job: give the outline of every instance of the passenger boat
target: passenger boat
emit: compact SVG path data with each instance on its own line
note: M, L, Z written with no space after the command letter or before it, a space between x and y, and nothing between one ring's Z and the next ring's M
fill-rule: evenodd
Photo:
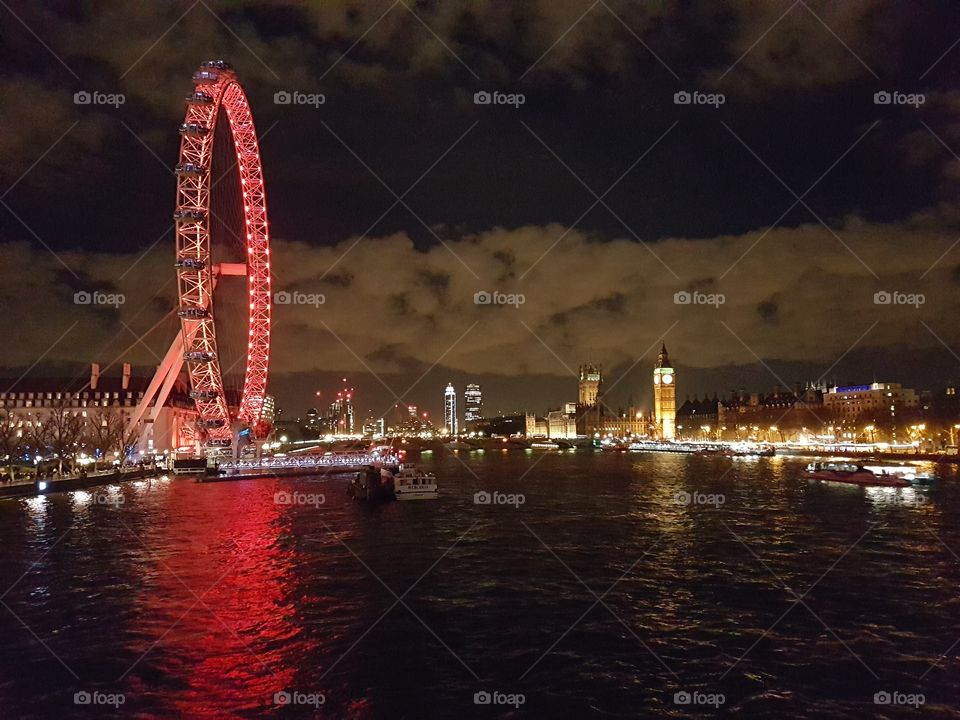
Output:
M866 465L865 467L877 474L893 475L907 481L912 485L931 485L935 479L931 473L922 471L919 467L909 465L897 466L880 466Z
M397 472L393 474L393 480L394 492L397 500L432 499L437 498L439 493L435 476L431 473L424 472L409 464L405 464L400 466Z
M908 487L911 483L899 475L886 472L876 472L859 464L844 462L816 462L808 464L804 474L808 479L851 484L863 486Z
M177 458L173 460L172 468L175 475L203 475L207 474L207 458Z
M759 457L771 457L775 456L775 449L773 445L765 444L756 445L752 444L737 443L731 446L731 454L736 456Z
M557 450L562 448L559 443L548 441L538 441L530 443L530 448L534 449Z

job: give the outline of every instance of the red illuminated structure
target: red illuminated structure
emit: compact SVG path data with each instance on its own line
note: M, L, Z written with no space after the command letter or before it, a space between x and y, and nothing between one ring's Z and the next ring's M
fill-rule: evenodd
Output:
M143 401L129 422L132 426L142 421L147 428L155 408L163 405L172 383L186 362L190 379L190 394L198 411L196 439L210 448L230 447L237 424L251 426L258 435L264 432L261 421L268 376L271 317L269 234L263 173L255 128L248 101L232 67L222 59L203 62L193 76L194 90L186 97L187 109L180 129L181 141L179 159L175 169L177 180L175 219L178 308L182 328L161 364ZM231 368L222 368L215 311L217 282L230 275L247 277L246 367L238 399L228 397L224 387L224 372ZM212 240L211 221L223 222L211 205L214 188L233 171L232 158L219 157L227 147L235 151L236 175L217 190L217 197L234 204L244 227L231 232L244 247L243 262L227 262L217 257ZM213 177L216 159L219 166L230 165L222 175ZM228 132L230 143L215 142L216 138Z
M249 104L233 70L224 61L208 61L193 76L195 91L188 97L185 117L181 129L180 161L177 166L177 208L175 213L179 304L184 352L198 414L198 425L210 445L230 444L232 422L236 420L255 426L261 418L268 373L271 311L269 237L264 182L256 133ZM246 262L236 264L212 263L210 228L211 173L215 134L231 132L239 174L245 228ZM246 275L249 296L248 339L245 376L239 404L233 416L225 395L217 345L217 327L214 314L214 290L219 278L228 275ZM227 122L217 122L222 107Z

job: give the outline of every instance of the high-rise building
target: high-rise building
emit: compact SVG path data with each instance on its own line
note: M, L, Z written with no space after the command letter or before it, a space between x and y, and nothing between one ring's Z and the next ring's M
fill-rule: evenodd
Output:
M444 426L450 435L456 435L458 432L458 421L456 395L456 391L452 383L448 383L445 389L444 396Z
M328 417L330 425L334 434L353 434L355 425L354 407L352 401L354 389L345 387L338 392L336 398L329 408ZM346 382L345 377L343 382Z
M579 395L578 404L582 406L592 407L598 404L602 395L602 379L601 366L589 363L580 366L579 371Z
M385 436L385 421L383 417L378 418L368 417L363 426L363 436L375 439L379 439Z
M659 428L660 436L665 439L673 439L675 435L676 411L676 392L675 373L670 361L665 344L663 344L653 373L655 418Z
M276 405L274 396L267 394L264 398L261 414L261 421L265 423L273 424L276 418Z
M468 384L464 392L465 419L465 423L468 424L473 421L481 420L482 416L482 392L480 384Z

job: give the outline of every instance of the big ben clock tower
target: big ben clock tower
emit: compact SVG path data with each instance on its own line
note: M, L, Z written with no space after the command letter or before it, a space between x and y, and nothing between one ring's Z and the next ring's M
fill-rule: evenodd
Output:
M675 374L670 362L665 344L663 344L653 373L654 392L655 418L660 429L660 434L663 439L675 439L676 393Z

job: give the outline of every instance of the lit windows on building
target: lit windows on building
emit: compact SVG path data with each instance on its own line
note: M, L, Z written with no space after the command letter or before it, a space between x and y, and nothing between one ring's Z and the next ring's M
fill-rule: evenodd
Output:
M456 391L452 383L448 383L444 392L444 426L447 432L451 435L455 435L459 432L458 421Z
M482 419L483 414L482 411L482 392L480 384L468 384L464 392L465 422L468 423Z

